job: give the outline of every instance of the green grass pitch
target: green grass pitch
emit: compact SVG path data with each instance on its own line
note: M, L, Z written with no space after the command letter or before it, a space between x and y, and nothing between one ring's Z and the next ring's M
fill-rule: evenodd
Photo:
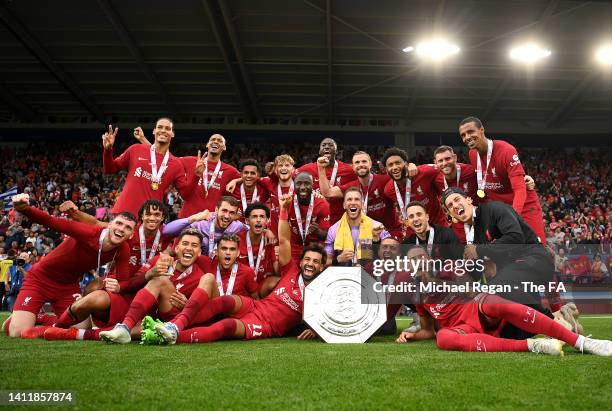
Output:
M0 338L0 389L70 390L76 393L74 409L165 409L351 409L416 409L420 410L457 409L549 409L559 410L610 409L612 402L612 359L581 354L566 346L564 358L524 353L464 353L439 351L431 341L399 345L390 337L377 337L367 344L351 345L331 345L316 341L301 342L292 338L274 339L250 342L228 341L209 344L166 346L114 345L98 342L53 342L10 339L3 334ZM582 320L586 330L595 337L612 338L612 317L587 316ZM407 324L406 320L400 320L400 328Z

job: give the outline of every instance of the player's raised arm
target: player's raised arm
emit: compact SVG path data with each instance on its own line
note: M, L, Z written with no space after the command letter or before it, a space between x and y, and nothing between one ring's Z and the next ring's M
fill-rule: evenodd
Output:
M43 225L51 229L78 239L86 236L91 235L92 231L95 231L95 227L85 224L54 217L43 211L35 207L29 206L29 194L19 194L12 197L12 200L15 210L20 212L33 222Z
M278 228L279 254L279 263L280 267L283 267L291 262L291 245L290 240L291 236L291 232L288 220L288 213L292 198L289 194L286 194L281 197L279 202L281 210L280 209Z
M343 193L339 186L331 186L329 181L326 175L326 168L329 164L329 160L326 156L322 156L317 159L317 163L319 180L319 185L320 191L323 196L327 198L343 198Z
M141 127L136 127L134 130L134 137L140 144L151 145L149 141L146 137Z
M109 174L114 174L128 167L129 163L129 149L120 156L116 158L113 158L113 147L119 128L113 128L112 125L109 125L108 131L102 135L103 147L104 147L103 160L103 165L104 173Z
M98 226L105 227L109 224L98 220L94 217L78 209L78 207L72 201L68 200L63 203L59 206L59 211L66 214L73 220L81 223Z

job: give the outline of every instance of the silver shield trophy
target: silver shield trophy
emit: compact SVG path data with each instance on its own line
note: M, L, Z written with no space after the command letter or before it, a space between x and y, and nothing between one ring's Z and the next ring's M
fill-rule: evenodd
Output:
M373 285L375 281L370 275L362 275L361 267L329 267L305 288L303 319L326 343L362 343L369 339L386 321L386 301L383 293L375 293Z

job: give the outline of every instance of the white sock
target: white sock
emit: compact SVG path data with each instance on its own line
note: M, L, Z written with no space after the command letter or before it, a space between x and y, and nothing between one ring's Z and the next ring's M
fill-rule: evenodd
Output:
M573 346L577 349L580 349L581 345L582 347L585 339L586 338L582 335L579 335L578 339L577 340L575 345Z
M78 329L77 339L79 340L83 340L84 339L84 335L86 330L84 329Z

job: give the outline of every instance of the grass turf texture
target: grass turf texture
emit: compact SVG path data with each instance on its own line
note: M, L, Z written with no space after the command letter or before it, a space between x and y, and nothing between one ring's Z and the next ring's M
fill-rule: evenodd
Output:
M70 390L76 393L76 409L237 409L241 408L260 409L460 409L609 409L612 399L612 359L581 354L566 346L564 358L526 353L466 353L441 351L430 341L399 345L390 337L377 337L367 344L347 345L331 345L316 341L297 341L293 338L273 339L249 342L227 341L208 344L166 346L112 345L100 342L56 342L11 339L2 334L0 338L0 389ZM605 318L583 318L583 324L588 332L599 338L612 338L612 316ZM399 320L399 327L407 326L407 320Z

